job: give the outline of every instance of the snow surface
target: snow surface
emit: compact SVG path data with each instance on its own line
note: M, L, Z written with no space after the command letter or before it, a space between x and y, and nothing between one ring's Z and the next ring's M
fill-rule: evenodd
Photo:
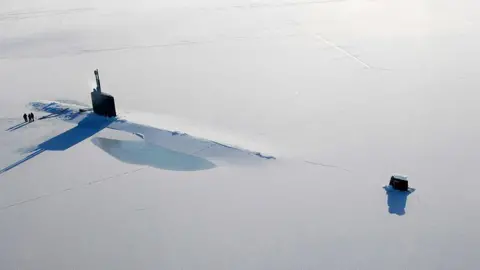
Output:
M479 269L480 211L479 181L474 178L480 158L479 85L480 36L479 1L415 0L396 1L342 0L302 1L243 0L117 1L4 0L0 2L0 133L0 269ZM21 126L21 116L35 100L53 100L87 106L94 83L93 70L99 68L103 90L115 96L117 104L132 123L157 129L195 135L216 142L271 155L277 158L253 164L231 163L215 157L189 154L162 137L150 142L146 134L104 128L102 121L79 125L52 116ZM407 174L414 192L401 193L385 189L393 171ZM36 113L39 118L49 113Z
M398 179L408 181L408 176L397 174L393 174L392 177Z

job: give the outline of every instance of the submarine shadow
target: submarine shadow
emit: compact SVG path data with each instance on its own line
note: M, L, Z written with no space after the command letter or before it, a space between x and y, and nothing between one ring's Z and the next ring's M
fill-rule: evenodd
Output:
M386 191L387 199L388 210L390 214L395 214L399 216L402 216L406 214L405 208L406 210L407 199L409 195L413 193L416 190L412 188L407 191L401 191L393 189L391 186L385 186L384 189Z
M74 127L56 136L45 141L38 145L33 149L27 152L27 156L19 160L0 170L0 175L24 163L29 160L34 158L46 151L64 151L74 146L97 133L109 126L114 120L103 117L89 114Z
M101 137L96 137L91 139L92 143L114 158L125 163L139 165L144 165L159 169L174 171L197 171L211 169L217 167L214 163L204 158L183 153L171 150L158 145L153 144L142 141L138 141L120 140Z

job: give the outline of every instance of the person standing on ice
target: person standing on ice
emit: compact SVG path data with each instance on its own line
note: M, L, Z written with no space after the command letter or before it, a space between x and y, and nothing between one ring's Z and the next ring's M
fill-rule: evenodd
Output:
M34 115L32 111L31 116L32 123L34 120Z
M24 121L27 122L27 114L25 113L24 112L23 117Z

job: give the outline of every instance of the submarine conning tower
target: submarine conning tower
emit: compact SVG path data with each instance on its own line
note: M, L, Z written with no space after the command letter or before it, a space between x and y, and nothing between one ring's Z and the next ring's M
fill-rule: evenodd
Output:
M93 112L99 115L109 117L115 117L116 115L115 102L114 97L108 94L101 91L101 87L98 69L95 69L94 73L96 80L96 86L91 93L92 104Z

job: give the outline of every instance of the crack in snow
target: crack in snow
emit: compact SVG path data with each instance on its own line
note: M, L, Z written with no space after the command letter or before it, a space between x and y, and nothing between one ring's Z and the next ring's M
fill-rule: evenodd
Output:
M142 168L138 168L131 170L130 170L110 176L101 178L97 180L92 181L80 185L67 188L60 191L55 192L38 196L33 198L28 199L14 203L1 207L0 206L0 211L4 211L12 208L32 203L32 202L39 201L39 200L51 197L67 192L77 189L83 188L87 188L92 185L97 184L120 177L135 173L144 169L146 169L149 167L140 167Z
M339 169L344 171L349 172L351 173L352 171L348 169L334 165L332 165L316 162L305 160L304 161L304 162L312 165L325 167Z

